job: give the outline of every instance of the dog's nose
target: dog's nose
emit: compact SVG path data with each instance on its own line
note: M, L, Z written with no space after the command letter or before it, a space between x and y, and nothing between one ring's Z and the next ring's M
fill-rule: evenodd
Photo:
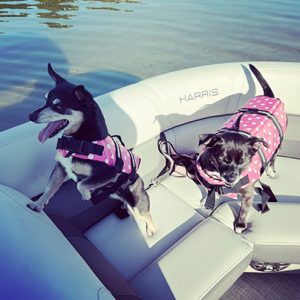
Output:
M236 179L238 175L238 173L236 172L230 172L226 174L224 174L224 179L229 183L233 183Z

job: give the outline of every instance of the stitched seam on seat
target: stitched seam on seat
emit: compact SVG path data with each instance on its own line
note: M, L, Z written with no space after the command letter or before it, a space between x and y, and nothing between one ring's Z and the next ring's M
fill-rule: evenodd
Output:
M1 189L0 188L0 192L4 194L6 196L12 200L17 204L23 209L32 215L37 219L43 223L46 224L52 228L53 228L51 223L50 225L47 221L40 219L42 218L37 217L37 212L35 212L30 209L25 207L21 204L14 198L9 194ZM54 223L53 225L58 229ZM50 222L52 222L53 223L51 219ZM30 200L29 198L28 200Z
M165 256L175 248L176 246L187 238L195 228L196 227L205 220L202 220L192 226L183 236L182 236L175 240L173 244L157 257L155 258L148 264L140 270L128 280L130 284L131 283L135 280L138 275L142 273L149 267L153 264L157 262Z
M278 242L259 242L255 241L254 243L254 247L256 245L262 245L269 246L270 245L275 246L273 245L280 246L286 246L284 245L291 246L300 246L300 241L294 242L287 242L283 244Z

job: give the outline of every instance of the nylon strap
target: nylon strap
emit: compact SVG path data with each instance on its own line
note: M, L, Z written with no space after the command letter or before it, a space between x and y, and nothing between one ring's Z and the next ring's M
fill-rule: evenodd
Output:
M245 112L251 114L259 114L268 117L273 123L278 132L280 139L281 143L282 142L284 135L283 137L283 132L280 124L275 116L268 111L256 109L254 108L242 108L238 111L241 112Z
M277 202L277 198L276 197L269 186L263 183L259 180L260 184L261 184L261 188L256 186L255 191L261 196L262 202L261 204L258 204L258 210L263 214L268 211L269 211L269 208L267 204L269 202Z
M91 153L96 154L100 156L102 155L104 148L102 145L98 145L90 142L82 141L77 140L71 137L63 136L62 137L58 139L56 149L64 149L69 151L70 152L68 156L69 156L73 153L75 153L88 156Z

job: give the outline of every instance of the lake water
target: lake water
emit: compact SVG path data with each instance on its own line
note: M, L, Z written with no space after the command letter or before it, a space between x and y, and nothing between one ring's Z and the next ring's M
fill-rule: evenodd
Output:
M52 86L52 82L46 71L46 65L50 61L57 71L76 83L83 83L96 96L122 86L156 75L184 68L216 63L253 60L300 61L300 0L251 0L135 0L37 1L0 1L0 131L27 121L27 114L44 102L44 95Z

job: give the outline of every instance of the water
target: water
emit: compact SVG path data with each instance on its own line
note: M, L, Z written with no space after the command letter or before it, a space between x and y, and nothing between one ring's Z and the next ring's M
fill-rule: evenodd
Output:
M97 0L75 1L64 0L48 1L0 1L0 131L27 121L27 114L43 103L44 95L53 85L46 71L46 65L50 61L57 71L76 83L83 83L95 96L145 78L175 70L207 64L251 60L300 61L300 0L274 0L202 0Z

